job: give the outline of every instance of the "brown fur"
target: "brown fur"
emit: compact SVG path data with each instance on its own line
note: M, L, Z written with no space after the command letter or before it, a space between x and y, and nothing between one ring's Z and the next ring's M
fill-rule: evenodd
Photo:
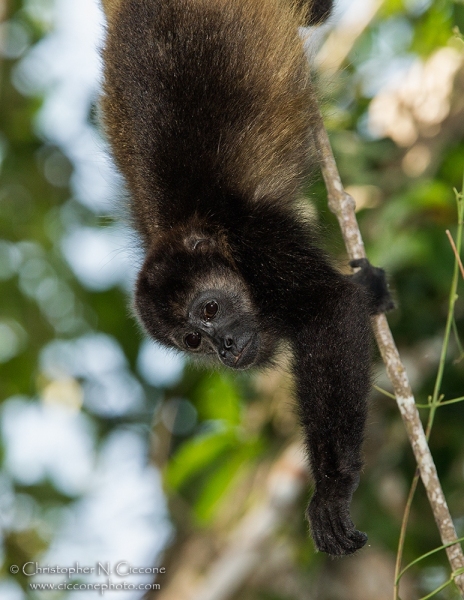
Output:
M101 0L102 5L106 16L108 20L113 17L119 5L121 4L122 0Z
M180 0L178 9L191 14L191 21L198 24L198 33L187 34L202 36L202 19L208 18L217 21L213 35L217 35L219 49L223 43L224 67L218 71L217 87L229 85L220 80L231 77L230 70L234 70L234 92L238 102L244 102L243 111L238 108L232 128L223 123L216 144L215 152L226 179L233 184L235 193L258 200L263 197L294 198L312 161L309 150L311 140L308 134L313 121L309 91L309 70L297 29L304 20L305 11L285 0ZM104 5L109 16L108 39L104 52L106 72L102 104L105 127L113 148L118 165L125 176L133 198L137 198L135 209L137 219L150 239L157 235L158 221L156 201L157 190L156 173L149 173L131 122L123 92L114 94L119 84L116 70L131 73L135 67L123 64L132 60L131 56L121 53L117 43L130 15L131 0L105 0ZM208 73L194 73L196 78L205 78L206 93L212 98L215 91L208 88ZM208 57L203 67L208 70L214 57ZM207 47L197 43L199 53L207 51ZM150 7L150 0L145 0L139 4ZM147 189L147 181L151 177L151 189ZM165 52L165 47L160 47L159 52ZM140 62L147 58L140 55Z

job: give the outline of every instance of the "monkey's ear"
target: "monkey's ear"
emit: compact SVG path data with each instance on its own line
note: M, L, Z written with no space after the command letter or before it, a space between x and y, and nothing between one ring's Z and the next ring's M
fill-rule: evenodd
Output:
M184 244L189 251L197 252L199 251L204 252L212 249L216 247L216 241L210 237L199 234L192 233L184 238Z

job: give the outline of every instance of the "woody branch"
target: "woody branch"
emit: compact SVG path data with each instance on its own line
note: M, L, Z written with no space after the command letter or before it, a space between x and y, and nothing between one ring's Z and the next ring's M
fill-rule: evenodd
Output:
M415 457L440 535L443 544L449 544L458 539L456 532L427 441L404 365L402 363L386 318L383 313L372 318L372 324L379 349L386 367L387 374L392 384L398 405ZM332 151L328 136L322 121L322 117L319 112L315 136L320 155L321 167L328 194L328 203L330 210L337 216L350 260L367 257L355 214L355 203L352 197L344 190ZM453 574L464 568L464 557L460 544L447 546L446 550ZM457 574L454 579L457 586L464 597L464 574ZM318 100L313 98L314 106Z

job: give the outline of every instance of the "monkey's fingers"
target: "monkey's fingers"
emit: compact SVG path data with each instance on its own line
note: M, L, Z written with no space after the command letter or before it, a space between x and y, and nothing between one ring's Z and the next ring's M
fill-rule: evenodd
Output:
M308 518L310 523L312 535L316 546L319 551L328 553L333 556L349 555L355 552L364 546L368 538L366 534L357 530L354 526L349 513L349 502L331 501L325 498L321 498L316 492L311 501L306 512Z
M395 305L390 293L385 271L383 269L372 266L366 258L351 260L349 264L353 268L359 268L359 271L349 277L353 281L360 285L364 288L368 295L370 303L370 314L375 315L394 309Z

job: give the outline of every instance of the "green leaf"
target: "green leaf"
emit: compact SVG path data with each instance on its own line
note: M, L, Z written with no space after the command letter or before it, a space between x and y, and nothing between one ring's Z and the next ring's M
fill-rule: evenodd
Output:
M208 524L214 517L217 511L220 507L219 502L224 495L228 492L230 486L240 471L243 470L250 461L259 454L262 444L258 439L243 445L239 447L220 464L217 469L208 479L194 507L194 513L198 521L204 525Z
M231 429L222 430L196 437L184 443L172 458L167 467L165 473L165 480L167 485L172 488L177 489L181 487L193 477L205 469L222 454L237 444L237 436L235 430Z
M211 376L204 378L195 392L195 405L202 420L223 420L232 425L238 425L241 421L241 403L240 396L237 389L237 384L233 377L223 374L214 372Z

